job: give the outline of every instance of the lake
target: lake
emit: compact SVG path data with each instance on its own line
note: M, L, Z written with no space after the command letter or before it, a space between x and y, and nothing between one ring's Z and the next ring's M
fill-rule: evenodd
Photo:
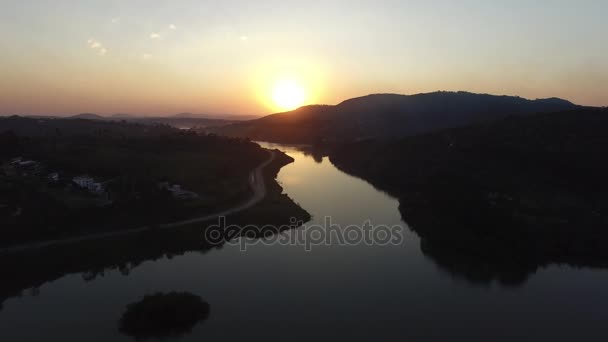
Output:
M553 265L537 270L520 283L508 285L491 280L477 281L460 273L466 264L453 269L439 265L422 252L419 238L407 228L398 211L398 201L361 180L341 172L326 158L313 157L295 147L265 144L269 147L278 147L296 160L281 170L278 179L287 194L314 217L307 225L323 224L327 215L339 226L361 225L369 219L373 225L404 226L403 242L395 245L342 245L338 243L315 245L308 252L303 245L251 244L244 253L237 244L204 253L190 252L181 256L145 262L126 275L118 271L109 271L93 280L85 281L82 274L70 274L35 289L26 291L22 297L6 299L0 312L0 341L128 341L132 339L117 332L117 323L127 304L137 301L144 295L160 291L188 291L203 297L211 306L209 319L179 340L186 341L217 340L235 340L245 337L288 340L326 339L375 340L390 338L437 341L449 339L462 340L595 340L608 340L608 271L593 269L582 269ZM281 234L297 234L296 230Z

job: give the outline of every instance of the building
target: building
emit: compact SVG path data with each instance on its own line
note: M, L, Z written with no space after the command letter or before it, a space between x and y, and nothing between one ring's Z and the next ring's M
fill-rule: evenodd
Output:
M35 175L40 173L42 168L40 163L32 160L26 160L19 157L11 160L11 164L15 169L18 175L22 176L26 176Z
M158 188L162 190L169 190L170 186L170 183L166 181L163 181L158 183Z
M21 161L16 164L20 167L34 167L38 165L38 163L34 161L30 160L24 160L26 161Z
M176 199L183 200L192 200L200 198L199 194L194 192L182 189L181 185L175 184L172 185L168 182L164 181L158 183L158 187L163 190L170 192L172 196Z
M95 181L95 179L87 175L82 175L73 178L73 182L75 183L82 188L83 188L95 193L100 193L104 191L103 187L101 183Z
M52 172L54 173L50 173L47 177L48 180L52 182L58 182L59 180L59 174L56 172Z
M178 191L172 191L173 197L177 199L184 200L194 200L200 198L200 197L197 193L190 191L184 190L180 190Z

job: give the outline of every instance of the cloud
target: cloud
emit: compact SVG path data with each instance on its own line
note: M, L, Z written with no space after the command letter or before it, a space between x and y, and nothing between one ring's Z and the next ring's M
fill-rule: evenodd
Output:
M169 27L169 29L174 30L178 29L177 28L176 25L172 24L170 24Z
M162 36L158 33L153 32L153 33L150 34L150 39L160 39L161 37Z
M105 56L108 52L108 50L104 47L102 43L94 39L90 39L87 41L87 45L88 45L90 49L97 51L97 53L101 56Z
M101 43L93 39L89 39L87 42L90 48L93 49L97 49L101 47L102 46Z

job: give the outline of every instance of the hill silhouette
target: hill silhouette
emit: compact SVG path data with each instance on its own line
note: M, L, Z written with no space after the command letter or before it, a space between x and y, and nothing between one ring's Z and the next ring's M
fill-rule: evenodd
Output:
M126 122L135 124L150 125L166 125L182 129L201 128L219 126L223 126L241 120L251 119L251 117L226 116L234 119L223 119L219 117L209 117L192 115L192 116L185 115L165 116L135 116L135 115L119 113L107 116L91 113L83 113L67 117L53 116L24 116L27 118L46 120L53 120L70 119L74 120L102 122Z
M79 114L69 117L71 119L77 119L96 120L106 120L107 118L103 116L97 114L89 113L82 113L80 114Z
M224 114L211 114L189 113L179 113L168 117L168 118L191 119L210 119L219 120L236 121L240 121L251 120L259 118L259 116L251 115Z
M560 111L573 110L581 107L562 99L555 98L532 100L511 96L500 96L462 92L435 92L414 95L376 94L347 100L335 106L321 105L305 106L290 112L275 114L251 121L236 123L219 128L213 128L214 132L231 136L246 137L256 140L287 143L312 143L324 141L350 141L368 138L393 138L421 134L439 130L499 120L511 115L525 115Z

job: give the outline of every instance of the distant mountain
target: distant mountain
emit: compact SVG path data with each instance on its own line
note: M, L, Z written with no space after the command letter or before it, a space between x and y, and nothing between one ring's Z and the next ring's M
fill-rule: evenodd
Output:
M196 114L190 113L180 113L172 116L170 117L177 118L190 118L199 117L201 116Z
M117 113L110 116L110 118L115 119L119 119L124 120L137 118L138 117L130 114Z
M98 114L88 113L84 113L68 117L68 119L79 119L101 121L123 121L147 125L168 125L173 127L182 129L201 128L221 126L236 122L238 120L231 120L214 118L201 116L197 116L193 114L185 113L173 116L159 117L151 116L138 116L120 113L109 116L103 116Z
M184 113L180 113L170 117L174 118L187 119L210 119L221 120L238 121L242 121L251 120L259 118L259 116L251 115L245 115L223 114L202 114Z
M229 125L215 130L216 133L268 141L290 143L311 143L321 141L349 141L370 138L391 138L415 135L443 129L499 120L511 115L523 115L571 110L582 108L568 101L556 98L533 100L510 96L500 96L462 92L435 92L415 95L377 94L351 99L334 106L321 105L307 106L290 112L275 114L251 121Z
M60 118L56 116L42 115L24 115L22 117L36 119L43 119L41 120L50 119ZM15 115L15 116L20 117L19 115Z
M145 122L150 121L165 120L169 121L176 120L220 120L230 122L251 120L259 118L258 116L248 115L217 114L204 114L182 113L165 116L141 116L123 113L114 114L107 116L91 113L82 113L67 117L69 118L76 119L99 120L116 120L139 121ZM48 118L48 116L40 116L44 118Z
M0 117L0 133L5 132L11 132L19 136L38 137L43 137L85 135L95 136L101 133L117 137L126 136L135 137L158 136L177 132L175 128L163 125L149 125L141 123L129 122L128 124L124 124L116 120L102 120L75 118L52 118L50 117L40 118L12 116L13 117Z
M73 119L77 119L96 120L106 120L107 118L97 114L89 113L81 113L83 114L79 114L69 117L69 118Z
M236 121L209 118L197 117L199 118L177 117L145 117L141 118L127 119L127 121L140 123L145 124L162 124L171 126L182 129L203 129L208 127L223 126L236 122Z

